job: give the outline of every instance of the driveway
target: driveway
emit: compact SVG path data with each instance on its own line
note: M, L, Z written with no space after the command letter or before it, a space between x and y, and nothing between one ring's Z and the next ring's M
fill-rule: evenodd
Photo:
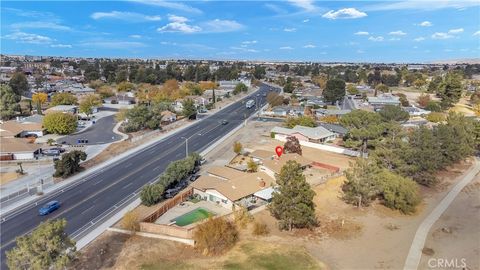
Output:
M110 115L97 120L95 124L88 128L86 130L76 134L63 137L57 140L58 143L61 143L75 145L79 139L82 140L88 140L87 145L94 145L110 143L120 140L122 136L113 132L113 128L115 127L116 123L115 119L115 115Z

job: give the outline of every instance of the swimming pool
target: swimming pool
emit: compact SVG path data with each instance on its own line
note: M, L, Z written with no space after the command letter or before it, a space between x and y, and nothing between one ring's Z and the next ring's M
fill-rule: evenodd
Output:
M209 211L203 208L197 208L180 216L172 220L171 221L171 222L175 222L175 225L180 226L182 227L199 221L207 218L211 216L215 216L216 214Z

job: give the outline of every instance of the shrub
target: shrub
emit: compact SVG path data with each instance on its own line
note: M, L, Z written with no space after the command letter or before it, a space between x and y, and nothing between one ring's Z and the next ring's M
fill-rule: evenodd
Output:
M302 155L302 149L299 140L294 136L289 136L288 135L287 140L284 145L284 152L287 153L296 153L300 155Z
M125 213L121 223L123 228L130 231L135 232L139 230L139 218L137 213L132 210Z
M162 198L164 190L165 189L163 185L159 183L155 184L153 184L145 186L142 190L140 195L141 201L143 205L150 206L155 204L159 202Z
M312 117L304 116L301 116L297 117L288 117L285 122L284 125L288 128L292 128L296 126L297 125L308 127L316 127L316 123L314 119Z
M55 177L61 177L65 178L81 170L80 162L82 159L82 161L86 160L87 156L85 152L77 150L75 150L70 152L62 154L62 158L59 160L55 161L54 167L55 171L53 175Z
M238 142L235 142L233 146L233 150L237 155L241 153L242 151L243 146L242 145L241 143L237 141Z
M259 222L255 222L253 225L252 230L252 234L256 236L262 236L267 235L269 234L269 230L267 225L264 223Z
M383 197L385 206L390 208L399 210L403 213L407 214L415 212L415 207L420 203L420 199L417 184L413 181L385 170L383 170L378 176L379 185L382 192L382 197Z
M222 217L216 218L210 218L204 223L198 225L193 237L195 241L196 248L200 250L205 254L221 254L229 249L234 246L238 239L238 232L233 223L227 220Z
M426 106L425 109L432 112L441 112L442 110L442 109L439 102L433 101L429 101Z
M237 209L236 210L234 206L233 212L235 224L240 228L244 229L252 219L252 217L248 211L245 207L240 207Z
M442 122L446 120L446 118L445 114L438 112L432 112L426 116L426 119L431 122L436 123Z
M250 172L257 172L258 170L258 164L252 160L250 160L249 162L248 160L247 166L247 170Z
M271 132L270 135L271 138L275 138L275 132Z

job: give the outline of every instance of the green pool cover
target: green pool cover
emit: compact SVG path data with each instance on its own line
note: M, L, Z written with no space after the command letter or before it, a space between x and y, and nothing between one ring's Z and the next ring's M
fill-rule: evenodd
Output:
M197 208L176 218L170 221L175 223L178 226L183 226L181 227L188 225L215 215L214 213L210 212L209 211L202 208Z

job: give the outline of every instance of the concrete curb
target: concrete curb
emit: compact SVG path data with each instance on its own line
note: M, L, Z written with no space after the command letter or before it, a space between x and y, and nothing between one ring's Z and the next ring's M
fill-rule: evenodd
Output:
M122 139L117 142L119 142L127 140L129 137L128 135L119 131L119 129L121 125L124 121L121 121L117 123L112 131L116 134L117 134L123 137L122 138Z

